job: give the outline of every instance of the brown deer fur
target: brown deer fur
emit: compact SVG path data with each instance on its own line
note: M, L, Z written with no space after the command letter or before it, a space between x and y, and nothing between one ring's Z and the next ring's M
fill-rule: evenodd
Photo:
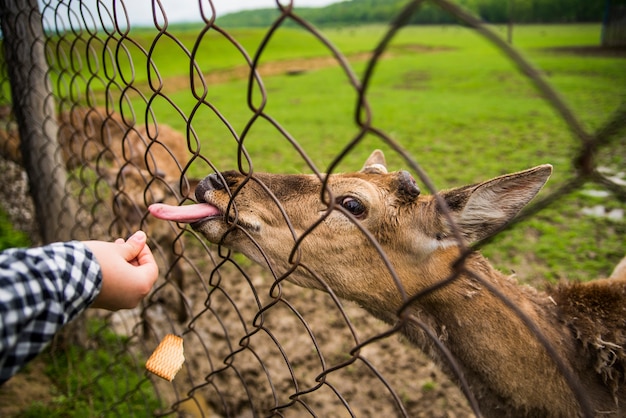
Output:
M519 284L513 279L497 271L477 251L468 256L459 271L454 266L461 252L455 228L466 245L486 237L512 219L538 192L550 176L553 167L546 165L437 194L449 209L450 220L435 197L422 195L407 171L387 173L382 152L375 151L360 172L330 175L326 192L322 193L322 182L314 175L255 174L248 178L234 171L206 177L195 190L199 204L190 207L150 206L153 216L189 223L209 240L237 250L279 275L298 264L288 280L305 287L331 291L341 297L356 302L381 320L395 325L402 311L402 331L410 341L428 354L456 380L445 359L417 322L425 323L451 351L485 416L571 417L583 414L570 386L538 338L488 287L493 287L516 306L531 320L582 386L593 411L597 416L624 416L626 397L623 384L626 305L626 276L616 270L612 278L581 284L563 283L544 292ZM364 229L374 238L390 262L408 298L458 272L458 276L446 285L408 303Z
M62 112L59 117L59 142L68 168L74 168L97 158L105 160L116 166L130 163L138 167L168 178L178 178L188 159L186 139L181 133L164 124L155 125L133 124L127 125L120 114L114 113L109 114L103 108L75 108L68 112Z
M119 113L107 113L106 109L97 107L93 108L76 107L58 114L58 140L64 160L68 169L73 169L99 160L117 168L129 163L143 169L149 169L152 173L171 178L178 178L188 159L186 138L179 132L167 125L126 124ZM14 126L9 126L9 114L4 107L0 106L0 120L8 129L0 130L0 156L22 165L19 135Z

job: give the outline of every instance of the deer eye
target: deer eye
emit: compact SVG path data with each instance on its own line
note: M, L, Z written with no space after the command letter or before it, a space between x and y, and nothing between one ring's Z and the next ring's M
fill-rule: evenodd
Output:
M345 209L353 215L358 218L363 217L366 210L365 206L362 202L355 198L351 197L340 197L337 202Z

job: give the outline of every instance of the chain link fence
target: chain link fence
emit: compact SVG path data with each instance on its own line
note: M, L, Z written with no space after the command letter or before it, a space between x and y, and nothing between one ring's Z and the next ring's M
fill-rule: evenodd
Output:
M0 82L2 157L27 170L37 228L32 233L34 243L71 239L112 239L144 228L160 265L161 277L152 293L137 310L114 313L92 312L50 348L55 367L68 371L67 384L86 415L123 416L165 415L196 416L468 416L480 414L469 386L455 385L423 354L394 337L398 331L370 317L359 307L322 292L304 289L273 278L239 255L209 243L187 226L153 219L146 209L152 203L186 204L193 200L193 191L201 176L233 168L245 173L272 166L266 161L256 161L246 147L257 139L255 130L274 135L262 145L275 150L276 159L301 157L295 168L320 173L311 157L273 113L272 92L264 77L283 73L295 77L317 67L338 67L345 76L344 88L354 92L354 136L329 160L327 172L334 172L368 138L375 138L397 156L431 192L436 190L426 171L427 156L416 159L398 139L376 125L376 94L370 94L376 69L393 50L391 43L423 1L408 2L372 51L347 57L317 29L301 18L291 4L276 5L277 17L259 45L251 48L245 31L228 31L216 24L212 1L186 2L184 6L196 8L200 23L185 31L171 25L161 2L151 1L153 26L134 28L128 2L4 1L1 6L3 49ZM528 80L578 142L570 154L572 173L520 217L525 220L586 184L596 184L624 203L626 191L620 180L597 167L601 155L625 156L626 101L600 125L590 130L569 107L546 76L501 38L496 30L448 0L433 0L428 3L445 10L496 47ZM265 56L276 56L275 33L288 25L304 31L325 54L323 59L299 62L286 60L279 69L264 61ZM160 340L170 332L184 338L186 362L174 382L166 382L144 371L143 364ZM241 107L227 113L221 106L219 84L239 80ZM222 62L217 44L236 52L237 62ZM165 77L161 74L173 65L186 69L183 75ZM572 387L585 407L585 395L573 380ZM222 147L231 154L220 158Z

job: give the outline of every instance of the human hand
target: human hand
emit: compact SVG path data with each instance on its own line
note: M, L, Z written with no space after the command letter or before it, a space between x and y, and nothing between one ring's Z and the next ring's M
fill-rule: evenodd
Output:
M102 308L114 311L120 309L127 309L134 308L151 290L158 277L158 268L150 248L146 245L147 237L143 231L138 231L126 241L120 238L113 243L101 241L84 241L85 245L93 252L102 269L102 285L101 290L91 306L95 308Z

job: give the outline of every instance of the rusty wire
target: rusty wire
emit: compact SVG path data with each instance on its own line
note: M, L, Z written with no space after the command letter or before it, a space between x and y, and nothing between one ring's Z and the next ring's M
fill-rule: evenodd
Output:
M292 3L276 5L280 12L253 56L227 31L215 24L215 11L211 2L198 1L203 27L190 47L173 35L164 9L158 0L151 1L155 34L151 45L143 45L133 37L124 1L115 1L111 7L99 1L92 10L80 1L78 10L67 1L46 0L43 4L46 58L56 82L56 99L61 136L78 145L66 156L69 174L66 193L77 200L76 223L71 229L74 236L85 233L92 238L108 239L129 234L138 227L148 230L163 276L141 308L125 317L94 315L101 323L91 344L109 349L116 360L95 371L86 391L96 394L108 374L120 378L113 397L101 399L107 411L119 415L133 414L128 405L144 397L146 388L159 399L159 406L145 404L146 412L163 415L192 410L201 416L267 415L327 414L334 408L340 414L359 415L359 394L345 393L341 383L355 368L366 384L375 385L387 395L386 408L401 416L410 416L421 407L406 399L406 392L364 352L398 334L407 321L415 321L431 339L459 381L470 410L480 416L478 405L454 358L430 327L405 311L410 304L452 283L461 274L468 274L502 298L486 279L464 266L465 257L473 250L489 243L493 236L465 250L451 277L415 295L407 295L390 261L369 231L361 229L388 268L403 302L396 325L370 334L354 323L354 312L341 301L317 272L310 271L327 293L306 293L309 304L298 303L288 275L297 268L309 269L298 253L300 244L334 210L332 193L324 186L343 160L371 133L397 152L432 194L438 191L424 169L398 142L373 123L368 91L375 68L395 35L425 1L411 1L393 22L366 64L361 80L345 56L319 30L298 15ZM221 122L237 145L237 169L246 176L246 182L258 182L253 161L245 146L253 127L261 120L269 123L285 145L293 148L323 185L321 199L328 204L328 212L306 231L291 231L294 241L290 271L273 271L263 284L258 270L242 262L223 246L212 246L190 228L151 220L146 209L149 204L167 199L180 205L192 199L194 180L187 175L192 164L204 164L208 174L219 171L208 150L201 148L201 136L193 124L206 110ZM274 34L289 21L314 36L335 60L356 93L354 120L359 130L324 171L319 169L298 142L266 109L270 95L258 70ZM516 222L532 216L586 182L597 182L624 198L624 189L598 172L594 152L612 143L626 125L626 108L622 107L596 132L588 132L545 77L483 22L446 0L430 0L495 44L537 88L582 145L575 161L576 176L527 210ZM210 82L200 63L202 44L210 34L217 34L240 53L247 79L246 98L251 115L239 133L209 96ZM188 359L175 382L167 384L142 371L141 364L160 339L169 331L184 336ZM177 104L168 81L160 75L157 63L160 46L169 41L188 61L188 92L197 100L193 109L183 109ZM330 350L308 318L324 314L337 316L334 320L341 323L343 346L337 353ZM174 144L166 142L168 129L154 103L165 103L171 120L185 127ZM504 303L522 318L564 373L568 372L545 339L516 306L505 298ZM565 375L585 415L591 415L586 396L573 376ZM160 149L176 168L164 174L155 160ZM131 49L146 60L141 66L133 62ZM232 230L236 230L237 210L233 204L228 210L233 216ZM130 364L125 371L116 366L130 355ZM272 196L289 226L289 218L276 197ZM112 344L106 337L112 330L117 336ZM0 105L10 106L9 98L0 97ZM174 147L183 145L184 157ZM131 183L138 181L140 194ZM146 80L137 75L146 70ZM277 318L290 323L285 328Z

